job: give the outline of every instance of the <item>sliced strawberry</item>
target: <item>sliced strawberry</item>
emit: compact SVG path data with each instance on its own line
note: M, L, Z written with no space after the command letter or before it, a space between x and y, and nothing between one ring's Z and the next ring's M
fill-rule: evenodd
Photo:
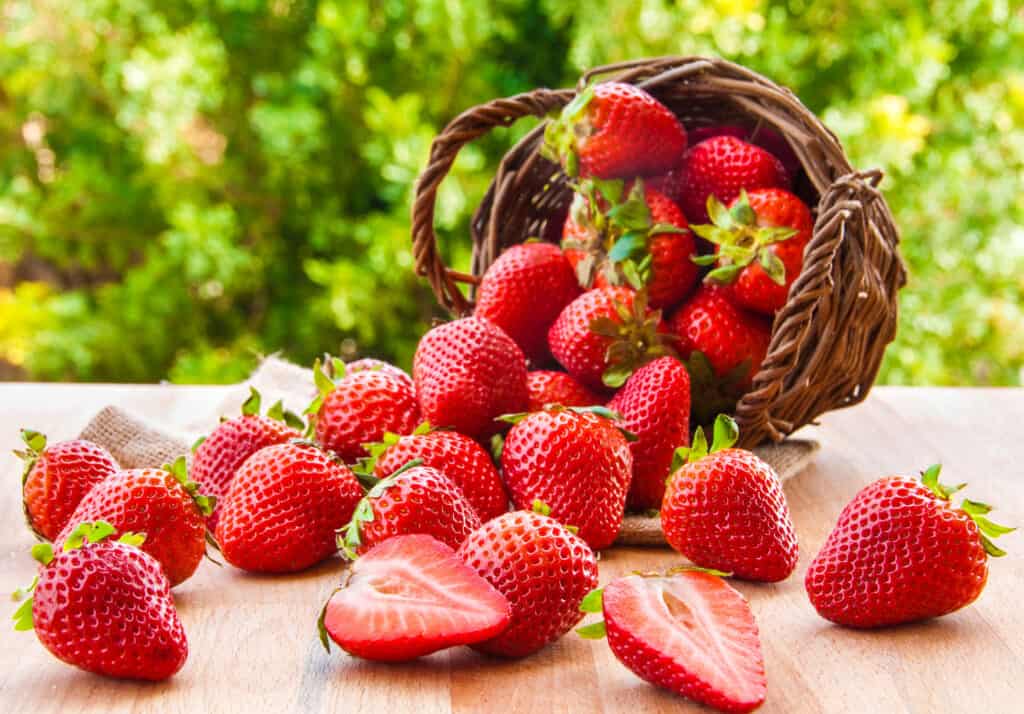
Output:
M346 582L332 596L324 608L321 624L321 638L327 648L327 635L346 651L362 658L381 661L403 661L426 655L448 647L477 643L498 635L507 627L511 616L510 605L505 597L459 558L451 548L429 536L415 534L394 537L375 547L352 565Z
M727 712L748 712L759 706L765 700L767 684L757 625L744 597L714 573L700 570L685 570L668 576L632 575L614 580L604 588L603 597L591 594L584 601L583 610L597 610L596 602L601 598L605 623L581 628L581 634L593 637L605 629L612 652L629 669L645 680L691 699Z

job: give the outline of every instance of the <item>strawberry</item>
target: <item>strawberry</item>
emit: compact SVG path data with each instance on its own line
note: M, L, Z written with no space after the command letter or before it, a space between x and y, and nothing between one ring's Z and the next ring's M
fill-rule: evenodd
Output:
M466 499L474 508L482 522L508 511L508 499L503 482L489 455L477 442L458 432L442 430L430 430L429 424L423 424L412 434L403 437L393 434L385 434L383 441L369 446L373 463L366 462L367 469L378 479L385 478L405 464L415 459L421 460L423 465L440 471L459 487Z
M712 196L707 201L713 224L692 227L697 234L715 245L715 254L693 258L697 264L718 264L705 278L705 282L729 286L729 295L740 306L771 316L785 304L790 288L802 269L804 251L812 236L813 219L806 205L796 196L782 189L768 188L741 192L728 208Z
M420 465L421 461L413 460L374 485L356 507L341 539L339 545L350 558L363 554L381 542L398 535L420 533L428 535L456 549L470 533L481 525L480 517L455 483L437 469Z
M14 616L16 630L33 629L42 645L59 659L83 670L111 677L157 681L167 679L181 669L188 656L187 640L170 593L170 584L159 562L138 547L146 536L126 533L116 540L109 539L116 531L111 524L101 521L80 523L70 532L63 546L55 552L49 544L37 544L31 552L42 566L30 592Z
M582 407L600 405L604 400L589 389L578 382L568 374L563 372L541 370L529 372L527 378L529 401L527 410L531 412L540 410L547 405L576 406Z
M46 437L38 432L24 429L20 432L27 449L13 452L24 461L22 485L24 511L27 523L38 538L52 541L65 526L81 500L93 487L118 470L119 466L106 449L89 441L80 439L61 442L48 446Z
M680 158L678 164L674 166L664 173L658 176L652 177L645 181L647 188L655 190L662 194L678 206L680 204L683 188L683 163L684 153Z
M789 188L790 181L785 169L776 157L764 149L731 136L717 136L697 144L690 149L683 161L684 187L679 202L691 224L708 224L707 202L710 196L715 196L721 203L728 204L738 197L741 190L770 187Z
M547 125L542 153L546 158L561 164L567 175L610 179L661 174L670 168L687 146L686 130L672 112L640 87L619 82L607 82L588 87L565 106L559 118Z
M667 308L675 305L689 293L697 280L697 268L691 258L697 251L684 214L673 201L655 189L637 180L626 185L621 181L605 181L587 180L577 194L563 230L563 247L583 287L629 284L635 289L647 288L650 305L655 308Z
M763 126L745 127L737 125L713 125L687 130L691 146L695 146L701 142L716 136L731 136L758 146L773 154L783 165L789 177L795 177L802 168L801 163L785 138L773 129Z
M414 384L411 376L403 370L396 366L384 361L372 358L363 358L345 364L345 374L350 375L366 371L375 371L396 378L402 382L410 389L414 389ZM335 364L332 359L331 364Z
M474 645L477 650L507 657L522 657L534 653L562 636L578 623L582 616L578 608L584 596L598 584L597 560L593 552L581 538L550 517L527 511L514 511L492 519L471 534L458 549L458 556L506 597L511 607L511 621L505 630L491 639Z
M248 571L278 573L301 571L336 553L335 533L350 520L363 491L355 475L345 466L316 446L308 443L284 443L265 448L250 457L239 469L224 500L217 525L216 536L224 558L234 566Z
M95 486L82 500L54 542L57 547L63 545L75 527L82 522L106 521L114 527L116 536L128 532L144 533L148 536L142 548L160 562L172 587L188 579L195 571L205 552L207 534L205 520L212 512L216 500L200 494L196 483L188 479L184 457L179 457L174 463L163 467L118 471Z
M678 337L677 349L690 370L695 422L703 425L718 412L731 411L739 397L748 390L766 355L771 336L770 324L762 317L745 311L732 303L720 287L704 286L669 319L670 330Z
M660 312L647 310L646 294L642 291L637 292L625 287L604 287L591 290L584 293L565 308L550 328L548 338L552 353L561 365L579 382L592 389L621 386L635 369L648 361L671 352L662 333L665 331Z
M607 636L608 644L618 660L639 677L655 685L724 712L749 712L761 705L766 698L767 682L757 625L746 599L715 572L698 569L684 569L664 576L635 574L615 579L603 589L588 594L581 607L585 612L603 612L604 620L577 629L580 635L592 639Z
M486 271L478 288L475 315L490 321L502 329L519 345L527 359L537 363L548 360L547 330L563 308L579 295L581 291L569 262L558 247L547 243L530 242L509 247Z
M782 581L792 573L797 564L798 548L795 531L779 477L771 466L749 451L730 448L739 436L735 422L724 414L716 420L712 447L709 452L702 428L695 432L692 447L678 450L680 464L673 468L661 509L662 528L668 544L698 566L730 572L742 579L772 582Z
M636 436L636 440L630 443L633 464L632 477L627 498L627 508L633 510L660 509L675 447L689 445L690 379L685 367L673 357L661 357L636 371L608 404L608 408L620 416L620 425Z
M319 394L307 409L318 441L324 448L335 453L344 463L353 463L366 454L363 444L380 440L387 431L404 434L413 430L420 421L419 408L414 389L402 379L378 370L365 370L349 375L340 359L331 362L335 378L328 377L317 360L313 368L314 378Z
M321 641L329 651L328 636L348 653L367 659L392 662L409 660L453 646L474 644L497 636L509 625L511 610L508 600L446 545L426 535L412 534L393 537L381 543L352 563L342 586L331 595L320 617Z
M528 509L537 501L544 502L556 519L577 528L580 536L595 551L612 545L622 524L624 508L632 470L632 459L627 439L615 426L610 411L600 407L585 408L558 408L504 417L515 424L506 437L501 456L502 472L516 508Z
M986 517L992 507L965 498L957 509L950 498L966 484L950 487L939 483L940 465L925 470L920 481L904 477L881 478L861 490L841 512L837 523L807 571L805 585L811 603L822 617L838 624L859 628L873 628L922 620L951 613L974 602L987 582L987 556L999 557L1006 554L989 539L1015 530L995 524Z
M413 374L423 415L433 425L452 428L473 438L484 439L498 432L502 426L494 419L504 413L523 411L527 405L526 366L522 351L503 330L489 321L479 317L467 317L434 327L420 341L415 354Z
M274 404L265 416L259 415L261 398L257 390L251 388L250 396L242 406L242 415L222 422L206 437L196 443L190 466L189 475L203 493L218 500L224 497L237 470L248 457L265 447L301 437L302 422L298 417L284 410L281 401ZM215 508L207 520L207 526L211 532L215 531L219 508Z

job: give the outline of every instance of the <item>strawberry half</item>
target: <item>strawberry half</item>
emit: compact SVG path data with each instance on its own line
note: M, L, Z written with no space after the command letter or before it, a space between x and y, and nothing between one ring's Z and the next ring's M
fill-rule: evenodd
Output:
M696 569L687 569L670 575L658 576L637 574L615 579L603 589L591 592L580 607L586 612L603 612L604 621L577 629L581 636L594 639L607 635L608 644L619 661L645 681L724 712L748 712L760 706L766 698L767 682L757 624L745 598L715 573Z
M542 155L562 165L567 175L610 179L662 174L673 166L687 146L686 130L672 112L644 90L634 85L617 82L605 82L587 88L565 106L559 118L549 123L546 129Z
M464 563L451 548L427 535L414 534L394 537L382 542L353 563L343 584L327 601L319 622L321 641L329 652L328 636L348 653L366 659L392 662L409 660L453 646L474 644L498 636L509 624L511 612L508 600L472 568Z

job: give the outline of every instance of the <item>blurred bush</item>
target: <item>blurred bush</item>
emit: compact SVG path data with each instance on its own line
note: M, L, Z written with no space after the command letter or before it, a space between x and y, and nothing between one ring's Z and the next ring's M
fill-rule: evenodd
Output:
M408 222L411 187L436 131L463 108L496 96L572 82L585 66L645 55L715 53L745 64L789 86L841 136L855 165L885 167L887 194L901 227L912 281L902 297L902 330L885 363L883 379L893 383L1020 384L1024 357L1024 11L1019 3L980 0L811 2L616 0L493 0L0 0L0 376L29 379L227 381L241 379L260 354L277 351L302 362L325 350L378 355L408 365L417 336L437 312L431 294L412 274ZM450 261L468 265L467 220L502 152L529 127L516 126L466 150L442 190L438 223Z

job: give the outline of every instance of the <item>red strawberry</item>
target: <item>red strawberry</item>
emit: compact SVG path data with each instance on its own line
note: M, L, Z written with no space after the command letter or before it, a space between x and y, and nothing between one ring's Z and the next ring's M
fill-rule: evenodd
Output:
M17 630L34 629L40 642L57 658L80 669L111 677L158 681L168 678L181 669L189 655L186 637L171 596L169 583L158 561L136 546L144 541L144 536L124 533L118 541L107 538L116 531L109 523L80 523L69 534L66 544L55 553L49 544L37 544L32 552L42 565L30 597L24 601L15 616Z
M707 200L712 195L726 205L739 196L741 190L769 187L789 188L790 181L785 169L776 157L761 148L730 136L718 136L695 145L688 151L683 163L684 185L680 202L685 214L692 224L708 223Z
M621 181L589 181L584 184L583 193L577 193L563 231L563 246L581 284L586 287L630 284L634 289L647 288L650 305L655 308L667 308L675 305L689 293L697 279L697 267L690 258L696 254L694 240L683 213L673 201L655 189L636 181L626 188Z
M47 438L39 432L24 429L20 432L27 449L15 452L24 462L22 485L24 510L28 526L42 539L53 540L65 526L81 500L94 486L118 470L118 465L106 449L89 441L80 439L62 442L47 446Z
M553 371L532 371L527 374L527 382L529 397L528 411L532 412L541 410L545 406L551 404L565 406L593 406L601 404L604 400L592 391L575 380L568 373Z
M311 416L318 442L346 463L353 463L366 454L363 444L379 441L387 431L404 434L413 430L421 420L415 390L402 379L378 370L366 370L348 375L340 361L333 362L335 376L334 381L324 373L318 360L314 366L314 378L320 394L306 410Z
M791 286L801 272L804 251L812 236L813 219L806 205L796 196L782 189L768 188L741 193L728 209L714 198L709 199L713 224L694 226L694 232L715 245L715 255L696 258L695 262L702 264L717 263L717 267L706 276L705 281L729 286L730 297L740 306L771 316L785 304Z
M606 415L608 411L596 407L589 411L584 408L558 408L509 417L516 422L505 440L501 458L503 475L516 508L528 509L537 501L544 502L556 519L575 528L592 549L599 550L611 545L620 530L632 468L632 459L626 438Z
M374 485L356 507L351 520L344 532L342 547L350 557L364 553L384 541L395 536L419 533L428 535L456 549L470 533L481 525L480 517L455 483L436 468L419 465L420 461L412 461Z
M402 437L392 434L386 434L382 443L371 445L371 454L374 458L373 473L378 479L383 479L414 459L422 460L423 465L440 471L459 487L466 499L473 507L482 522L508 511L508 499L503 482L489 455L477 442L458 432L442 430L429 431L429 426L422 425L413 434Z
M687 145L686 131L672 112L641 88L626 83L606 82L587 88L564 108L559 119L549 123L545 132L544 156L561 164L568 175L610 179L661 174L668 170Z
M771 335L770 325L765 319L736 307L719 287L704 286L670 318L670 329L680 338L676 348L681 356L688 360L694 352L699 352L708 360L716 378L725 379L734 376L740 389L747 390L765 358Z
M511 606L511 622L501 634L473 646L487 653L509 657L521 657L534 653L562 636L583 617L578 608L584 596L598 584L597 558L584 541L552 518L527 511L516 511L492 519L470 535L458 550L459 556L507 598Z
M234 566L248 571L277 573L301 571L336 553L336 531L348 522L364 492L353 473L315 445L300 443L285 443L264 448L248 459L239 469L222 506L215 536L225 559Z
M647 361L670 352L661 333L664 328L659 313L647 310L645 294L623 287L594 288L584 293L565 308L550 328L548 338L552 353L558 361L573 377L586 386L595 389L621 386L632 372Z
M659 509L676 447L689 445L690 379L685 367L673 357L662 357L636 370L607 406L621 417L619 424L635 436L637 440L629 444L633 460L632 478L627 499L627 508L634 510Z
M662 526L667 542L689 560L700 566L730 572L742 579L776 582L787 578L797 565L798 546L792 521L779 477L771 466L749 451L729 447L736 441L738 434L735 422L728 417L720 416L715 425L714 442L709 453L702 428L695 432L692 448L680 450L680 460L686 459L670 477L661 512Z
M698 569L690 569L663 576L635 574L615 579L604 588L588 595L583 604L585 611L603 611L604 621L579 628L578 633L587 638L607 637L609 646L620 662L642 679L675 693L725 712L748 712L760 706L766 698L767 683L757 624L745 598L715 573Z
M821 616L838 624L860 628L873 628L943 616L968 605L979 597L987 581L987 556L999 557L1005 555L990 539L1014 530L988 521L990 506L964 498L958 509L951 503L951 495L965 486L948 487L939 482L940 467L935 465L923 473L921 481L903 477L882 478L862 489L843 510L835 527L807 571L805 584L811 603Z
M322 643L329 649L328 636L350 654L372 660L393 662L410 660L449 647L478 643L500 634L509 624L511 612L508 600L474 570L463 562L451 548L426 534L398 535L381 543L352 563L342 587L334 592L325 606L320 623Z
M350 375L366 371L372 371L394 377L405 384L409 389L414 389L414 384L411 376L403 370L396 366L384 361L372 358L363 358L345 364L345 374Z
M685 153L681 156L678 164L661 175L647 179L645 183L648 189L653 189L661 193L674 203L679 205L681 200L683 188L683 160Z
M75 527L82 522L106 521L114 527L116 536L127 532L144 533L148 536L142 548L159 561L173 587L188 579L194 572L205 553L206 543L206 520L216 501L198 493L198 485L188 479L184 457L179 457L174 464L159 468L134 469L116 472L97 485L82 499L63 530L54 541L57 547L63 545Z
M519 346L527 358L535 363L548 359L547 330L563 308L581 293L572 268L559 247L546 243L534 242L511 246L485 272L478 290L475 315L490 321L505 331Z
M251 388L250 398L243 404L242 415L222 422L206 437L196 444L190 467L190 476L205 495L221 500L227 494L231 482L237 470L248 457L265 447L301 437L301 419L284 411L281 401L273 405L266 416L260 416L260 394ZM219 508L215 507L206 522L210 532L215 531Z
M521 411L527 406L526 366L522 351L503 330L487 320L477 317L467 317L432 328L420 341L414 359L414 378L423 415L433 425L452 428L476 439L486 438L498 432L501 425L494 419L502 414Z
M770 128L762 126L756 127L745 127L737 125L716 125L690 129L688 133L691 146L695 146L701 142L716 136L730 136L757 145L773 154L782 164L791 178L796 176L802 167L795 153L781 134Z

